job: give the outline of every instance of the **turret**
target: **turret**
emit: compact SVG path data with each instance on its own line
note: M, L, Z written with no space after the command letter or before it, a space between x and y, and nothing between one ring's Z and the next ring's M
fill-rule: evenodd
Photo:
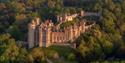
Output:
M82 9L80 12L80 16L84 16L85 13Z
M43 45L43 35L42 24L41 24L39 28L39 47L42 47Z
M36 19L36 25L39 25L40 23L40 18L36 18L35 21Z
M51 28L49 27L47 28L46 29L46 46L44 47L48 47L51 43L50 44L51 40Z
M69 33L69 41L70 39L72 43L73 40L73 30L72 26L70 26Z
M35 36L34 36L36 25L33 19L32 22L28 24L28 47L30 48L34 47L34 45L35 39L34 41Z

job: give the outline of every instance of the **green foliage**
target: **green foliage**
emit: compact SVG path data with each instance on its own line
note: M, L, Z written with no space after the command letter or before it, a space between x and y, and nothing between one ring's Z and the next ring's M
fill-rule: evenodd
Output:
M44 53L41 48L34 48L30 53L31 56L29 56L30 59L28 60L35 62L44 62L46 57L45 57Z
M90 0L92 1L85 0L87 1L82 0L76 1L78 0L29 0L25 1L21 0L0 0L0 63L27 63L42 62L46 62L46 58L55 59L60 59L61 57L65 58L64 61L62 59L57 61L52 60L56 63L74 63L70 61L73 61L77 59L75 58L81 59L80 61L84 62L87 61L86 63L88 62L95 61L95 63L100 63L101 60L107 60L113 58L113 59L118 58L120 59L121 57L124 58L123 56L125 55L125 24L125 1L123 0ZM51 46L51 47L43 49L41 48L33 48L32 50L28 50L22 47L17 45L18 42L14 40L23 40L27 39L24 37L27 36L27 24L32 18L40 16L43 20L48 18L53 20L55 23L56 19L54 16L65 13L71 13L71 14L81 11L79 10L83 9L86 11L100 12L101 17L94 28L86 33L82 34L81 35L75 42L77 43L77 47L76 51L73 50L68 47ZM62 23L60 26L61 28L68 27L77 23L77 18L76 20L69 22ZM124 63L124 59L123 61L111 61L112 63L117 62L119 62ZM110 63L110 61L105 61L101 63ZM76 55L80 55L80 57L75 57ZM5 33L8 32L7 34L2 34ZM73 53L76 52L77 52L77 54ZM90 16L90 18L94 18L92 17ZM100 60L98 61L95 60ZM63 3L64 1L64 5Z
M46 48L45 47L44 51L46 54L48 58L52 58L57 59L59 58L59 56L58 52L52 49ZM50 54L50 52L51 52L51 53Z
M45 1L46 0L35 0L37 1L32 0L28 0L27 2L28 6L32 7L39 8L42 6L43 6L43 5Z
M23 36L22 37L23 33L21 33L20 29L16 26L14 25L15 26L10 26L10 29L9 27L8 32L15 38L17 39L15 40L20 40L24 37ZM18 37L17 38L17 36L18 36Z
M15 62L23 61L24 63L25 58L24 60L25 56L24 55L26 54L26 50L25 52L21 49L19 48L21 47L18 47L14 39L12 38L11 37L9 34L4 34L0 35L1 40L0 38L0 62L2 63ZM21 56L22 56L22 57L21 58Z
M78 23L78 21L76 20L72 21L69 21L65 22L60 25L60 28L63 29L70 26L74 26L73 25Z
M71 61L76 59L75 54L71 53L68 55L68 60L70 60Z
M45 55L47 55L47 58L52 59L53 62L56 63L77 63L76 60L75 50L74 50L71 48L67 46L60 46L54 45L47 48L44 48ZM50 54L50 52L51 52L51 53Z
M93 29L88 32L81 35L75 42L79 42L76 44L78 45L77 49L81 56L83 60L79 60L83 62L85 61L87 62L95 60L102 60L107 59L113 56L115 56L116 53L117 55L117 51L121 49L120 47L123 42L121 38L121 35L118 33L116 31L114 35L113 36L111 32L110 32L111 34L102 32L100 28L100 31L98 27L94 27ZM114 38L115 36L115 40Z
M58 51L59 57L60 55L66 58L70 53L75 52L74 50L69 47L63 46L51 46L48 48L47 49L55 50L57 53ZM61 51L60 52L60 50L61 50ZM62 51L63 51L63 52L62 53Z

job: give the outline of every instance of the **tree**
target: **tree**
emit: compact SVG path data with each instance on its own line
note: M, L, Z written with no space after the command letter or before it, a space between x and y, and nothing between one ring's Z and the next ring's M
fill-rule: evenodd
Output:
M0 56L1 54L0 58L1 58L0 62L14 62L15 61L17 56L18 56L19 52L19 49L17 45L16 44L15 40L11 38L12 37L8 34L4 34L0 36L1 38L0 43L1 51L0 52L1 52Z
M18 26L14 25L13 26L9 26L11 27L8 29L8 31L16 40L21 40L23 38L23 34L19 28Z
M16 42L10 35L11 34L6 33L8 34L4 34L0 35L0 39L1 37L0 42L0 63L11 63L9 62L16 63L22 63L22 62L26 63L27 59L26 61L27 51L27 50L21 46L18 46Z
M26 49L22 47L20 47L19 50L19 55L17 57L15 62L18 63L27 63L28 61L27 59L28 55L27 57L28 54L27 49Z
M45 1L46 0L28 0L27 2L28 6L35 8L40 8L42 5L43 7L43 5Z
M45 62L46 57L45 57L44 53L41 48L34 48L30 53L32 56L29 55L29 58L32 60L33 57L33 62Z

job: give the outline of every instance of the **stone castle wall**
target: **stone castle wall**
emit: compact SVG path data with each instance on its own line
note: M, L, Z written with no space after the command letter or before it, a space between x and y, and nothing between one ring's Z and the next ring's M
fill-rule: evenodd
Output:
M72 40L75 40L79 35L80 37L80 34L85 32L85 29L86 31L89 27L90 29L90 26L86 26L86 22L82 21L80 23L66 28L61 31L60 30L60 29L55 31L53 30L53 26L51 22L38 24L38 23L37 19L36 21L31 21L33 22L29 24L28 40L29 44L29 48L31 48L36 45L39 45L41 47L47 47L51 45L52 44L57 43L61 43L59 44L64 43L65 43L69 41L72 42L74 41Z
M29 22L28 29L28 44L29 48L31 48L38 45L40 47L47 47L51 45L56 43L60 44L70 42L68 41L72 42L77 38L79 37L81 33L83 33L88 29L92 27L92 25L86 25L86 22L84 21L80 21L80 23L78 24L73 24L75 25L62 29L64 30L60 29L59 30L59 25L55 26L51 21L52 20L45 21L44 23L40 23L40 19L39 18L35 18L30 24ZM70 20L68 21L75 19L73 18L77 17L77 14L73 14L73 15L67 17L66 20ZM83 13L85 12L81 12ZM82 15L84 14L80 14Z

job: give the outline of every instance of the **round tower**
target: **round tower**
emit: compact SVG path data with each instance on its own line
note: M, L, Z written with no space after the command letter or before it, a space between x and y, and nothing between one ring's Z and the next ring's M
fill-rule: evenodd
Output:
M35 39L34 41L35 35L34 37L35 33L35 30L36 26L34 20L31 20L33 21L29 24L28 25L28 47L30 48L34 47L34 43Z
M72 26L70 26L69 31L69 39L72 43L73 39L73 30Z
M46 29L46 46L44 47L49 47L47 46L51 45L51 29L52 28L48 27Z
M37 17L36 20L36 25L39 25L40 23L40 18Z
M43 40L43 35L42 24L41 24L39 28L39 47L42 47L43 46L43 42L42 44Z

